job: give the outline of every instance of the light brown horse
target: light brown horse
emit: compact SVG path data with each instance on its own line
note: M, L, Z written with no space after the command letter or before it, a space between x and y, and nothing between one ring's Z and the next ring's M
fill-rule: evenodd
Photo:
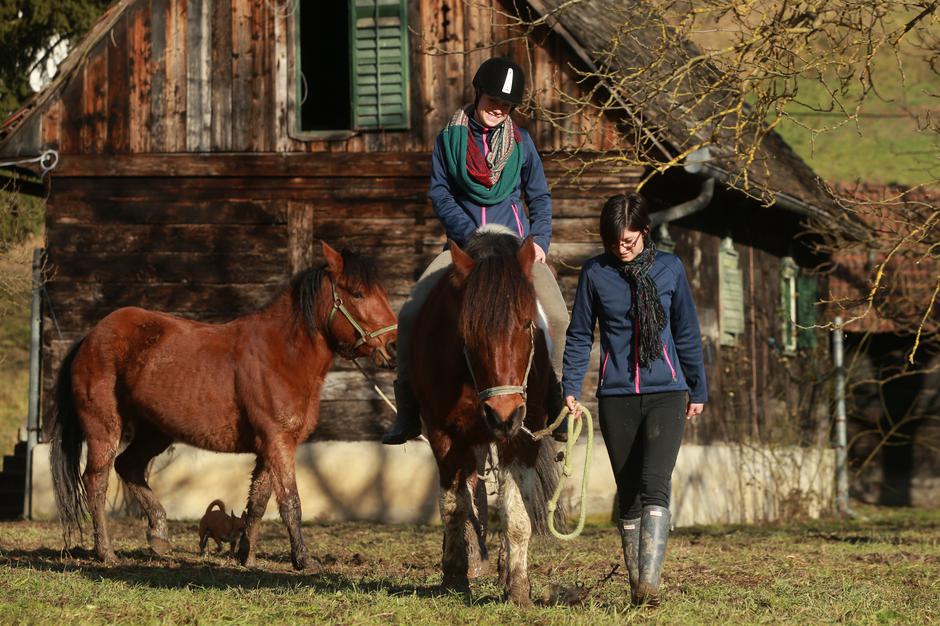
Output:
M151 460L176 441L218 452L254 452L257 456L247 507L247 525L238 549L242 564L253 565L259 524L273 489L290 538L294 568L305 568L306 550L301 533L301 509L295 479L295 450L317 427L320 393L326 373L337 353L347 358L370 356L376 365L389 368L395 365L396 320L371 261L345 250L342 255L323 243L326 264L295 275L289 288L263 309L223 324L205 324L138 308L122 308L105 317L66 355L57 382L57 412L51 424L51 461L57 506L68 544L71 529L80 529L86 508L92 517L96 556L106 563L116 560L107 531L105 499L112 464L149 519L148 541L153 553L163 554L170 548L165 511L146 482L146 470ZM87 445L87 460L83 474L78 471L83 440Z
M468 242L468 254L451 241L452 267L433 290L419 314L413 344L413 386L419 401L423 424L439 468L441 491L440 507L444 529L442 566L444 587L469 592L469 578L483 573L486 559L486 500L479 474L484 455L493 443L497 451L500 511L503 525L498 572L507 598L520 605L531 604L527 564L528 542L533 531L542 532L547 528L546 507L559 475L550 438L535 442L529 432L545 428L551 366L543 333L537 329L537 304L531 275L536 251L530 238L522 246L514 234L485 232L479 232Z

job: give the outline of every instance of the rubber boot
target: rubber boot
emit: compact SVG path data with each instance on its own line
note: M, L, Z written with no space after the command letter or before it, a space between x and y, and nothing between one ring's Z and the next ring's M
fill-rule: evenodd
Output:
M639 580L635 591L634 604L641 605L658 606L660 602L659 590L663 565L670 526L670 513L668 508L652 505L643 508L640 526L639 561Z
M620 532L625 565L627 570L628 577L631 593L631 599L635 602L636 593L639 577L639 551L641 518L633 519L620 519L618 525Z
M400 445L421 435L421 426L418 401L410 385L397 379L394 383L394 391L397 412L394 424L382 437L382 443L388 445Z

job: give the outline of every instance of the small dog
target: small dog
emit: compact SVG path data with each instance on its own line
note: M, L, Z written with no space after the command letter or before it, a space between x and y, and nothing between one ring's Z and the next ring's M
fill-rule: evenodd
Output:
M224 512L225 505L222 500L216 498L207 508L205 513L200 522L199 531L200 541L199 545L200 555L205 555L207 542L210 537L217 543L217 552L223 549L222 542L228 542L230 546L230 554L234 554L236 541L238 540L245 528L247 519L247 508L240 518L235 516L233 510L230 515Z

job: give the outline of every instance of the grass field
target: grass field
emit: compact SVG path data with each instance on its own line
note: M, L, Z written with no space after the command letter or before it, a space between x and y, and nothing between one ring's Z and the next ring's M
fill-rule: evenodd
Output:
M303 526L315 567L301 574L291 571L285 530L280 523L264 523L259 568L243 569L225 555L198 557L196 523L173 523L171 531L176 547L171 559L152 560L145 550L144 521L115 521L113 527L120 564L102 568L83 551L68 559L59 554L60 535L55 523L0 522L0 620L4 623L218 623L403 623L566 624L635 623L694 624L760 623L809 624L826 622L927 624L940 621L940 511L864 509L864 519L806 521L777 526L721 526L680 529L672 535L664 577L665 603L659 610L631 608L621 572L601 582L621 560L615 528L605 525L590 525L580 539L565 543L546 538L536 538L530 554L535 608L520 609L499 600L494 573L472 583L473 601L438 591L441 529L427 526L385 526L357 523ZM552 604L561 588L583 598L579 604Z

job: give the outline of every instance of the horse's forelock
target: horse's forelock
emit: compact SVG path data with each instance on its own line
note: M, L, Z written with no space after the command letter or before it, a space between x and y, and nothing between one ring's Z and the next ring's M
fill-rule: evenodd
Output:
M351 286L369 289L379 284L378 275L378 266L372 258L359 254L347 249L342 249L343 265L343 279Z
M316 330L316 302L325 278L329 273L326 263L308 268L294 277L291 287L295 310L303 319L309 333L313 335ZM357 289L361 288L368 289L378 284L378 271L376 263L371 258L343 248L342 252L343 262L343 270L342 279L351 288Z
M525 321L535 318L535 292L532 283L527 279L519 266L514 254L506 256L493 256L479 260L467 279L458 323L461 337L467 346L472 347L508 339L512 331Z

